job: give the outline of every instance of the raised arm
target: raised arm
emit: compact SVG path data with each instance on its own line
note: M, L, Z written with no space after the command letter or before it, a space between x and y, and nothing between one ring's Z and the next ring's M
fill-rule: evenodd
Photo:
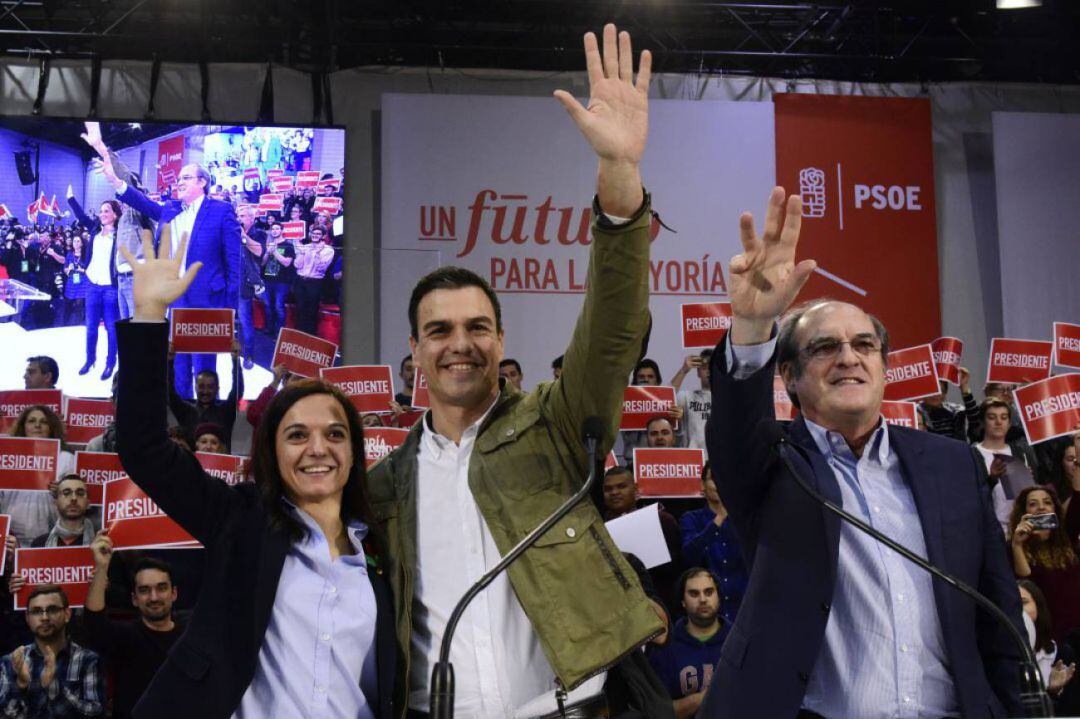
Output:
M67 191L66 199L76 218L82 226L88 230L93 231L97 223L88 217L75 197L72 187L69 185Z

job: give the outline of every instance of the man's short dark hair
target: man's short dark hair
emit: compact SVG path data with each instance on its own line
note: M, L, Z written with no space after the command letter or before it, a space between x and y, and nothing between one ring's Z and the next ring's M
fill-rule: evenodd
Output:
M986 413L993 408L1004 408L1007 412L1011 423L1013 418L1012 409L1009 403L998 396L993 395L988 397L979 405L978 414L979 419L985 424Z
M412 361L412 354L407 354L401 361L399 367L399 372L403 372L405 368L406 362Z
M52 384L57 384L59 377L59 369L57 361L48 355L39 355L27 358L27 363L37 363L40 371L43 373L48 373L52 375Z
M27 608L32 600L41 595L53 594L57 594L61 597L62 606L67 609L70 605L69 600L65 592L61 586L56 584L40 584L33 588L27 598Z
M554 359L551 364L551 369L562 369L563 363L564 355L560 355Z
M408 307L411 336L415 339L419 339L418 326L418 310L420 302L429 293L438 290L453 290L474 287L481 289L489 300L493 308L497 332L502 332L501 307L496 294L488 282L475 273L465 268L454 266L440 267L420 279L412 291Z
M633 479L633 472L628 467L617 465L606 470L604 474L604 479L613 476L624 474L631 475L631 479Z
M712 581L718 593L719 591L719 583L715 574L706 568L700 567L693 567L683 572L678 581L677 597L681 601L685 593L685 588L688 580L700 575L707 575Z
M714 350L713 348L705 348L699 353L699 357L708 360L712 357Z
M500 369L506 366L512 366L515 368L519 375L523 374L521 366L517 360L511 358L507 358L500 361L499 366Z
M131 572L131 586L133 591L137 585L136 582L137 575L144 570L156 570L165 573L169 578L170 583L176 586L171 565L164 561L150 556L143 556L136 561Z
M202 376L207 376L212 377L214 381L220 384L219 374L214 369L204 369L199 372L196 376L196 380Z

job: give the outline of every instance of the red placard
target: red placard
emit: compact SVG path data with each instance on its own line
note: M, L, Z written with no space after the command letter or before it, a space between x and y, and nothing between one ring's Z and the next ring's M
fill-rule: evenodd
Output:
M792 421L799 412L792 402L789 394L781 376L777 374L774 377L773 387L774 399L774 409L775 419L781 421Z
M291 372L306 377L317 377L321 368L331 366L338 349L337 345L324 339L294 329L282 327L279 332L270 366L275 367L282 363Z
M38 390L8 390L0 391L0 434L9 432L18 416L26 407L36 405L46 406L55 412L58 416L62 416L63 407L62 392L58 389L42 389Z
M315 199L312 210L315 213L327 213L333 215L339 214L342 209L342 198L335 196L322 196Z
M732 315L730 302L711 302L709 303L685 303L680 306L680 313L682 332L683 349L714 348L730 328Z
M259 209L266 211L275 211L279 212L283 211L284 199L284 194L280 193L269 193L260 195L259 200Z
M320 375L322 379L339 387L350 398L359 413L390 413L390 405L394 398L393 376L392 367L385 365L363 366L345 366L320 369Z
M618 460L613 450L611 450L605 457L604 470L606 471L614 467L619 466Z
M114 453L78 451L76 455L75 471L83 480L87 486L90 503L96 505L103 505L103 500L104 487L107 482L124 478L128 476L120 461L118 454Z
M167 186L174 183L182 168L185 139L183 134L158 142L157 173L157 188L159 192L164 190Z
M413 409L395 416L392 420L394 427L409 429L418 421L422 418L427 409Z
M881 413L886 423L893 425L905 427L918 430L917 404L913 402L903 401L894 401L884 400L881 406Z
M1060 366L1080 369L1080 325L1060 322L1053 322L1054 336L1054 363Z
M940 394L940 387L931 345L926 344L889 352L886 372L885 399L894 401L918 399Z
M634 385L626 387L624 391L622 414L619 427L619 431L642 431L646 429L649 421L659 415L668 416L675 407L675 391L673 387L661 386Z
M271 168L266 171L266 175L268 179L270 179L285 176L285 170L280 168Z
M934 360L939 378L955 385L959 385L959 370L963 347L963 343L960 339L953 337L943 337L934 340L931 344Z
M314 170L309 171L301 171L296 174L296 187L301 188L311 187L313 188L317 187L321 173L320 171Z
M1080 424L1080 373L1070 373L1042 380L1014 390L1015 404L1020 415L1024 431L1028 438L1029 444L1033 445L1075 432Z
M0 551L0 576L4 575L6 571L6 556L7 558L6 543L10 528L11 515L0 514L0 548L4 548L4 551Z
M775 93L776 183L803 197L803 219L797 259L814 258L819 266L799 295L801 300L825 297L851 302L881 318L897 346L910 346L941 334L932 132L930 102L923 98L871 97Z
M174 351L178 353L229 353L233 350L234 332L234 309L192 309L178 308L171 311L170 335Z
M91 548L84 546L71 547L35 548L17 549L15 553L14 573L26 579L26 585L14 596L14 606L16 610L25 610L30 593L37 585L54 584L61 586L68 598L70 607L75 608L84 606L89 584L92 579L95 567Z
M189 546L197 543L190 535L171 519L128 476L105 483L103 507L103 527L107 527L115 549L127 549L185 545Z
M0 489L26 491L46 490L49 484L57 478L60 443L57 439L18 438L17 437L0 437Z
M986 381L1016 384L1023 384L1040 381L1050 376L1052 358L1054 343L1045 341L998 338L991 339L989 366Z
M704 450L685 448L634 448L633 453L634 474L640 496L649 497L701 497L701 473L705 459Z
M195 457L206 473L223 481L230 486L238 484L245 481L245 475L249 458L235 455L200 452L195 452Z
M318 181L317 190L320 195L326 195L329 191L330 193L337 192L340 188L341 179L340 178L329 178Z
M413 392L410 406L414 408L426 409L430 407L430 403L428 387L426 376L417 365L414 370L414 375Z
M294 221L287 221L282 223L282 238L289 240L302 240L306 235L306 222L302 220L296 220Z
M410 430L391 427L371 427L363 429L364 437L365 467L369 468L395 449L403 444Z
M261 179L261 175L260 171L258 167L249 167L244 169L243 176L245 180L254 179L256 180ZM269 177L269 171L268 174Z
M293 188L293 178L290 176L283 176L268 177L268 183L271 189L276 193L283 193Z

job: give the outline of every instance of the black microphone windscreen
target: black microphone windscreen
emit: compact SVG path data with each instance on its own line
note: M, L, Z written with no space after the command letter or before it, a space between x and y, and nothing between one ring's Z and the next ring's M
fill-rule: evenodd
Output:
M598 441L603 439L605 432L604 422L599 416L589 416L584 421L582 427L582 435L583 441L587 441L591 439Z
M759 422L757 430L765 435L770 446L774 446L786 442L786 434L782 426L775 420L766 419Z

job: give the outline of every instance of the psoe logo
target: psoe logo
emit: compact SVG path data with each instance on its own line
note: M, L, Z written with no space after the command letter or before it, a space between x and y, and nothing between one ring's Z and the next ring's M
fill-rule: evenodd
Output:
M800 193L803 204L802 216L809 218L821 218L825 216L826 206L825 172L817 168L810 167L799 170L799 178Z

